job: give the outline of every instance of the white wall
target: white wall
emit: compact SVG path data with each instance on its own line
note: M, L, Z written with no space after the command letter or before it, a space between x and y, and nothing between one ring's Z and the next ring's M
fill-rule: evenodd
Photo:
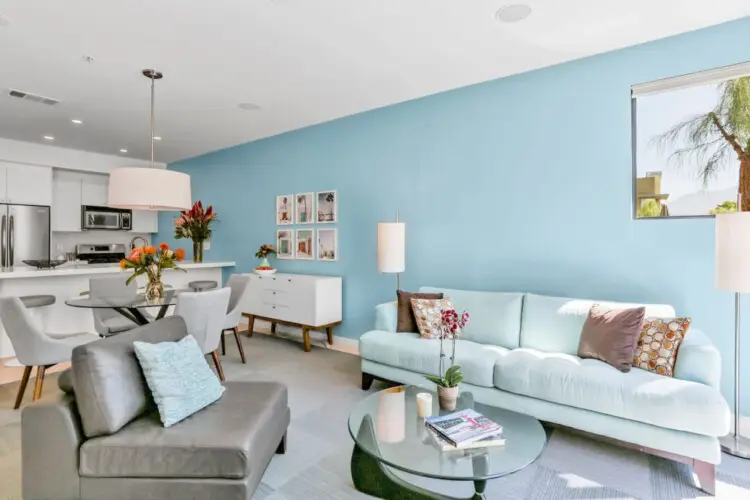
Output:
M72 170L91 172L108 173L115 168L127 166L142 167L149 167L149 161L129 158L122 156L108 155L39 144L0 138L0 160L37 165L41 165ZM165 163L155 162L154 166L160 168L167 168Z
M52 232L50 242L51 258L56 258L59 253L74 251L77 244L115 244L120 243L125 244L129 251L129 243L133 237L140 236L151 242L152 235L144 233L136 233L120 231L84 231L82 232ZM58 243L62 246L62 250L58 250Z

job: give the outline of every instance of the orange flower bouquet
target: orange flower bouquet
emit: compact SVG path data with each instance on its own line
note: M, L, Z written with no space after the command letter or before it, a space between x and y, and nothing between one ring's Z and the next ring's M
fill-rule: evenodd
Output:
M120 261L120 268L124 270L127 269L133 269L133 274L127 279L127 284L129 284L140 275L147 275L146 297L149 299L157 299L163 297L164 290L164 286L161 280L161 274L163 269L173 269L185 272L185 270L179 267L176 263L185 259L185 252L182 248L172 251L167 243L160 243L158 249L153 246L140 247L133 249L129 257Z

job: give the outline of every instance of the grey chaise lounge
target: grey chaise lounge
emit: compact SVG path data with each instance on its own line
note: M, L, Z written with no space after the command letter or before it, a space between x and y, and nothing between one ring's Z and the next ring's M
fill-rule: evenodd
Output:
M188 334L183 319L175 316L74 349L71 370L61 375L60 386L66 392L57 401L37 403L24 408L22 417L23 498L27 500L52 499L181 499L250 499L272 457L285 451L286 432L290 419L286 386L271 382L227 382L225 392L220 400L170 428L163 428L133 350L132 341L157 342L178 340Z

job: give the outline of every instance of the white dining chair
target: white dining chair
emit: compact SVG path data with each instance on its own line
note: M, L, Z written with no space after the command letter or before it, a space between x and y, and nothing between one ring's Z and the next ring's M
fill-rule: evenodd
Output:
M92 298L109 298L116 297L120 298L124 297L136 299L138 295L138 286L135 279L130 285L126 284L127 277L118 275L116 276L110 276L91 278L89 282L89 296ZM95 330L100 336L104 337L123 332L136 328L139 325L112 309L94 308L92 310Z
M238 274L234 274L229 277L226 287L231 290L231 294L222 332L221 342L222 348L222 354L225 354L225 342L224 333L227 331L232 331L234 335L243 364L246 363L246 359L243 346L241 342L240 336L237 328L240 322L242 312L241 307L241 302L247 291L250 280L248 276Z
M87 333L75 333L59 334L42 332L34 321L30 313L19 297L1 297L0 302L0 318L2 322L18 360L25 367L15 402L14 409L18 409L22 401L33 366L37 367L33 401L37 400L41 395L46 369L61 362L70 361L73 349L77 346L98 340L98 336Z
M204 354L211 354L220 380L225 380L222 366L219 357L218 349L223 330L226 314L230 299L231 291L228 287L216 290L200 292L182 292L178 296L174 314L183 317L187 326L188 333L194 337Z

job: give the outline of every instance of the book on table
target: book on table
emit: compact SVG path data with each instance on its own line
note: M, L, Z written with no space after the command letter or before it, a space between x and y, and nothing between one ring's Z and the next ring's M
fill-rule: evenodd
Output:
M493 421L472 409L468 409L446 415L429 417L425 421L426 425L437 433L449 443L456 447L502 434L502 427Z
M441 451L466 450L480 449L505 445L506 441L501 434L494 435L480 440L468 443L463 443L459 446L455 446L430 427L428 427L428 431L432 437L434 443Z

